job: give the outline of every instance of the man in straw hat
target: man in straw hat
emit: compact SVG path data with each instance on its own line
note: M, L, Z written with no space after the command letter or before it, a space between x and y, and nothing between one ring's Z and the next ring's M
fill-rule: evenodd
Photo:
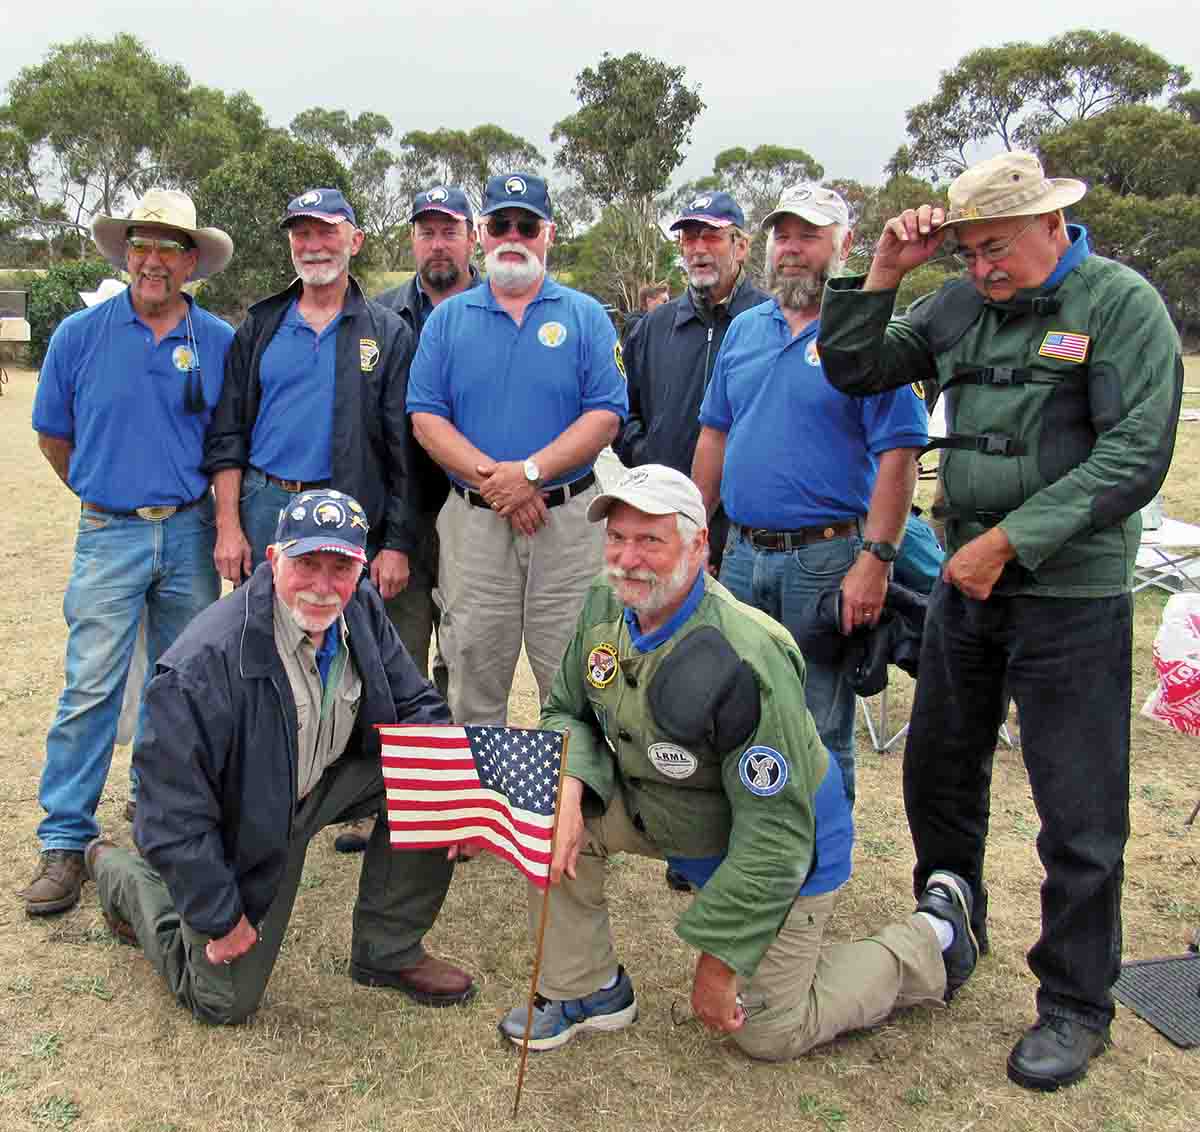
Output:
M1086 230L1066 221L1062 210L1087 192L1079 180L1047 178L1034 155L1011 151L971 167L951 184L948 210L925 204L888 220L866 277L834 279L825 287L819 347L826 377L842 391L864 395L916 381L933 382L946 396L949 432L941 462L948 558L929 605L904 771L906 809L915 845L917 889L935 865L959 872L973 888L976 933L986 947L983 869L992 758L1007 687L1020 710L1023 752L1041 825L1037 846L1044 868L1041 936L1028 955L1039 984L1036 1021L1008 1056L1008 1076L1027 1088L1050 1090L1078 1081L1107 1042L1121 951L1120 897L1128 822L1132 570L1140 533L1139 509L1154 497L1170 464L1182 389L1180 342L1157 292L1134 271L1090 252ZM953 250L967 274L891 318L899 280L944 247Z
M220 583L213 563L214 517L208 477L201 469L204 434L221 390L225 357L234 331L181 291L184 283L223 271L233 256L233 241L221 229L198 227L193 201L182 192L149 189L127 218L96 216L92 236L104 257L130 274L128 289L64 320L52 336L40 376L33 413L39 447L59 477L79 497L81 506L74 561L63 607L68 629L65 685L49 735L38 800L47 813L39 828L42 851L35 876L22 893L28 913L39 915L69 910L78 900L83 874L83 848L100 831L94 813L108 773L135 636L145 610L150 668L195 614L218 597Z

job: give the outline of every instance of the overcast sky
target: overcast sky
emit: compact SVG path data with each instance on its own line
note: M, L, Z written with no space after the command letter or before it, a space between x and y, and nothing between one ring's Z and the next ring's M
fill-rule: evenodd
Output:
M618 55L635 49L684 68L707 104L676 182L708 173L714 156L729 146L770 143L802 147L825 166L826 175L873 181L904 136L904 111L934 93L939 73L973 48L1021 39L1038 41L1078 26L1122 32L1190 69L1200 86L1200 6L1193 0L1088 0L1073 18L1058 15L1067 6L1039 0L937 5L858 0L782 5L561 0L555 3L364 4L359 0L283 4L261 0L201 0L44 4L0 0L0 86L5 86L22 67L39 62L53 43L130 30L165 60L183 64L195 83L249 91L278 126L309 106L384 113L399 135L410 129L468 128L490 121L531 140L550 158L552 124L577 108L570 90L576 73L608 51Z

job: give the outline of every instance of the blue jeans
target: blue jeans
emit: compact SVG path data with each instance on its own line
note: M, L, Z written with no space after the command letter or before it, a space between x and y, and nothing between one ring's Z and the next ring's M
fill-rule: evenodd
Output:
M143 609L147 617L148 673L195 614L219 597L219 580L214 563L215 523L212 499L208 499L160 523L81 510L74 559L63 607L68 629L64 688L49 735L38 798L46 814L37 831L44 849L80 850L100 832L94 814L108 774L128 670ZM145 719L141 716L134 741L136 746Z
M274 542L280 512L291 499L291 494L277 484L268 481L263 473L256 468L248 467L244 471L240 501L240 519L244 534L252 549L254 568L265 561L265 548Z
M738 599L767 613L795 634L799 621L808 608L825 589L838 588L861 550L861 538L857 535L826 540L791 551L756 550L735 525L730 530L719 579ZM854 749L855 693L840 668L820 664L806 659L806 702L820 736L841 767L847 797L852 805L855 797L855 768Z

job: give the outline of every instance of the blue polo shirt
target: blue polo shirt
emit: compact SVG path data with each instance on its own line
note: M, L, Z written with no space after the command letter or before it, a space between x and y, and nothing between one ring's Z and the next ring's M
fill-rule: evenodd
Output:
M249 464L280 478L310 482L332 478L332 436L336 374L337 331L342 318L341 312L318 334L304 319L295 298L262 355L260 367L261 399L251 438Z
M33 428L39 433L70 441L74 446L69 466L68 482L80 499L117 512L152 505L181 505L196 499L208 488L209 478L200 470L205 432L221 392L225 358L234 333L232 326L206 311L187 296L193 334L190 339L185 318L156 345L153 331L136 315L127 290L108 301L69 316L54 331L42 366L33 409ZM197 409L196 393L203 391L203 406L197 413L184 406L190 384L193 410Z
M559 284L546 276L537 297L527 307L520 327L500 305L487 284L457 295L436 306L425 323L411 368L407 397L408 413L423 412L446 418L475 446L496 461L523 460L555 439L587 410L609 410L624 419L628 406L624 376L618 365L617 333L599 303L589 296ZM590 464L569 471L546 486L570 482L592 469Z
M921 447L928 441L926 403L909 387L870 397L850 397L838 391L825 379L817 351L818 321L794 337L777 302L767 302L744 312L731 322L700 410L700 423L727 434L720 496L729 517L738 524L772 530L789 530L867 515L880 454L899 447Z

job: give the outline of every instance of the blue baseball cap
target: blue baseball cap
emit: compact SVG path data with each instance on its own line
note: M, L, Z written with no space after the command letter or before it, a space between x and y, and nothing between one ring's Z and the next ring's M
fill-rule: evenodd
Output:
M357 226L355 212L341 191L335 188L315 188L306 191L291 200L288 205L285 216L280 223L280 227L285 228L295 219L302 217L312 217L330 224L336 224L348 219L351 225Z
M366 546L369 524L361 505L351 496L335 490L321 489L302 492L292 496L288 503L280 512L274 541L287 557L296 557L310 553L326 551L345 555L365 564L367 560Z
M497 174L487 181L480 215L485 216L504 208L521 208L531 212L544 220L551 221L553 217L552 207L546 182L536 175L526 173Z
M744 215L740 207L730 194L720 191L698 195L687 205L683 212L670 226L670 231L675 231L688 222L699 222L715 228L734 226L745 229Z
M473 212L469 201L462 189L455 186L436 185L426 190L417 192L413 198L409 220L410 224L422 213L432 211L442 212L457 219L465 220L469 225L473 219Z

